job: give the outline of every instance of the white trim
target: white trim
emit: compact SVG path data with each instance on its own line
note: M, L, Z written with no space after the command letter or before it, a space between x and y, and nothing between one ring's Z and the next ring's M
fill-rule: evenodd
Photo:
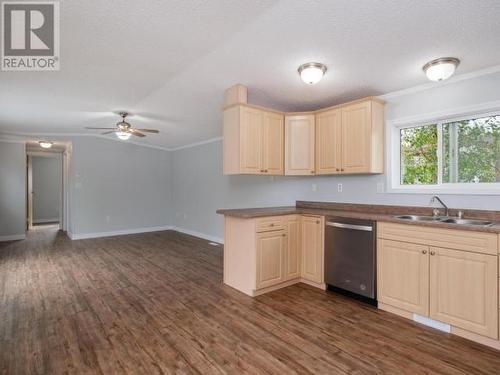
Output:
M26 238L26 234L21 234L17 235L12 235L4 236L0 236L0 242L5 241L10 241L25 240Z
M197 237L203 239L221 244L225 243L224 242L223 238L218 237L203 233L180 227L174 226L173 225L172 230L182 233Z
M33 219L33 224L53 223L59 223L60 219L58 216L57 218L47 219Z
M215 137L217 138L212 138L207 140L193 143L178 147L168 149L171 151L175 151L190 148L207 144L213 143L219 141L220 141L224 138L222 137Z
M412 320L416 322L427 326L444 332L450 333L451 331L451 327L449 324L439 321L417 314L413 313Z
M23 144L26 142L23 140L12 139L0 138L0 142L9 143L18 143Z
M500 195L500 183L467 184L459 183L415 186L417 185L405 186L400 184L400 152L399 133L401 128L405 128L417 126L421 126L439 123L445 121L449 122L486 116L497 114L500 110L500 100L467 106L453 108L428 114L401 118L386 122L386 155L387 173L386 177L387 191L389 193L426 194L477 195Z
M133 234L154 232L172 230L172 226L159 226L157 227L149 227L129 229L112 231L102 232L76 234L68 231L68 236L73 240L86 239L106 237Z
M500 65L496 65L491 67L467 73L456 75L445 81L439 82L431 82L404 89L391 92L378 96L379 99L386 100L412 94L434 88L444 86L458 82L475 78L494 73L500 72Z

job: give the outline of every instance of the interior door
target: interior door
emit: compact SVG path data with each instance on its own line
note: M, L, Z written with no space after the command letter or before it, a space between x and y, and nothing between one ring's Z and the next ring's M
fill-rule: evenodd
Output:
M377 249L377 297L378 301L404 310L426 316L429 314L429 246L382 239L379 239Z
M342 108L342 172L349 173L366 173L370 172L371 153L371 102L368 101L347 106Z
M314 174L315 153L314 149L315 145L315 126L314 115L300 115L296 116L286 116L285 121L285 175L310 175Z
M240 135L240 167L241 173L252 174L261 174L262 166L262 155L263 123L263 111L241 106Z
M272 286L284 281L284 263L286 240L286 233L282 230L277 231L263 232L257 234L257 280L256 284L257 289Z
M316 166L315 170L316 174L336 174L341 173L342 143L342 132L341 109L336 109L321 113L316 116L316 146Z
M324 222L321 217L307 216L303 216L302 219L301 243L302 253L302 258L301 277L307 280L317 283L324 283L324 269L323 265L324 249Z
M284 116L276 113L268 112L264 112L263 125L263 139L262 143L263 145L262 156L264 173L274 175L284 175Z
M431 318L486 336L496 339L498 338L498 281L497 256L447 249L430 247L430 314Z

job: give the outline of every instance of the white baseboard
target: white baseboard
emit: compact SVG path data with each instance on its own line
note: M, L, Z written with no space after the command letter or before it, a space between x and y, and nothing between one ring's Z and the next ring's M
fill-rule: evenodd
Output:
M49 223L52 222L54 223L59 222L59 217L55 218L49 219L33 219L33 224Z
M113 231L102 232L92 233L85 233L81 234L68 232L68 236L73 240L85 239L105 237L124 235L133 234L153 232L171 230L174 228L171 226L160 226L158 227L149 227L129 229Z
M18 235L0 236L0 241L9 241L22 240L26 239L26 234L20 234Z
M218 237L203 233L180 227L174 226L171 229L182 233L190 235L210 241L215 242L221 244L225 243L224 242L223 238Z

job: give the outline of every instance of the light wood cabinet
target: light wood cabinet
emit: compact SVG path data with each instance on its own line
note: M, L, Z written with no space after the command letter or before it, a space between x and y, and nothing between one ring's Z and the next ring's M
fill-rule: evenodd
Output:
M474 253L456 250L430 247L430 318L435 319L494 339L498 339L498 285L497 256Z
M294 215L289 218L287 222L287 237L285 272L285 279L287 280L296 279L300 277L301 273L301 226L300 217Z
M314 115L294 115L285 117L285 175L313 175L315 167L315 120Z
M324 218L317 216L302 216L302 229L301 234L302 260L301 275L303 279L316 283L324 283Z
M284 174L284 116L278 113L244 105L234 105L224 110L223 139L223 170L225 175L236 174L259 174L280 175Z
M316 142L315 146L316 156L316 163L315 174L337 174L341 173L342 165L342 112L340 108L320 113L316 115Z
M451 325L452 329L461 329L471 333L497 340L499 336L498 327L499 313L498 309L499 287L498 276L497 235L489 233L433 228L391 223L379 223L377 228L378 232L377 264L378 280L377 293L379 302L405 311L422 315Z
M285 262L285 255L287 242L286 237L286 233L283 229L276 231L257 233L257 267L256 269L257 273L256 285L257 289L268 287L283 282L285 279L285 274L284 270Z
M377 286L378 284L377 297L378 301L393 306L422 315L428 315L429 309L429 250L428 246L403 242L379 239L377 250Z

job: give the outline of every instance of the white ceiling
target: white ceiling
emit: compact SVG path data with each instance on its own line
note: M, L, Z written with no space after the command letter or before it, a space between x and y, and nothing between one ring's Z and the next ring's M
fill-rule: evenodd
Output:
M500 64L500 2L496 0L380 0L269 1L199 0L142 1L132 0L66 0L61 3L61 70L57 72L0 72L0 133L89 133L84 126L112 126L118 119L112 112L125 109L137 114L129 119L135 127L156 127L162 132L137 141L170 148L221 136L221 112L224 89L236 83L248 85L250 102L290 111L307 110L370 95L377 95L426 83L421 67L426 62L436 57L455 56L462 60L458 73L465 73ZM310 87L301 82L296 71L300 63L319 60L328 66L327 76L318 84Z

